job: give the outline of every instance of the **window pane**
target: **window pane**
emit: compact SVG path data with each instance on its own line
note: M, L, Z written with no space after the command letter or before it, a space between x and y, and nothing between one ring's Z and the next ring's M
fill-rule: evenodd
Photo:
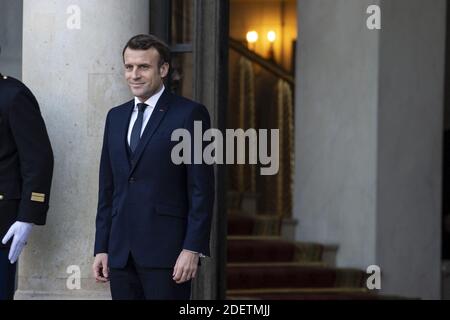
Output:
M193 21L192 17L193 13L193 0L172 0L171 5L171 44L188 43L192 43L192 37Z
M193 53L173 53L172 58L170 85L173 92L179 95L192 99L193 97Z

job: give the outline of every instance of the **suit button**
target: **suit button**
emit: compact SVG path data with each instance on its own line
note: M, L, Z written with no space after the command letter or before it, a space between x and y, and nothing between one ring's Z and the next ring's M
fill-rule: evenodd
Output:
M0 201L4 199L4 196L2 195L0 195Z
M132 177L129 179L129 183L134 183L136 181L134 177Z

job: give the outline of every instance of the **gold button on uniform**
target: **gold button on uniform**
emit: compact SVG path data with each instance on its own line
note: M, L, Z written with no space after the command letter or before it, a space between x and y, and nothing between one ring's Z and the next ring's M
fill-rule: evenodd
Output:
M0 201L4 199L4 196L2 195L0 195Z

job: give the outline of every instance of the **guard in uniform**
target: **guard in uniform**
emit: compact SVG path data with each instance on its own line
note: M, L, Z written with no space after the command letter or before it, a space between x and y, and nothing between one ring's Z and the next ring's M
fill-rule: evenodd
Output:
M46 128L37 101L31 92L24 84L17 80L0 74L0 241L0 300L13 300L15 284L16 262L26 242L33 225L45 225L48 208L53 169L53 154Z

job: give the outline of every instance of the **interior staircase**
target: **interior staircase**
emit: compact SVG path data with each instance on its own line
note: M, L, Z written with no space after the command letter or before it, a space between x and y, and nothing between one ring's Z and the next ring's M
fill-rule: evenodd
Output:
M317 300L380 299L387 298L367 290L365 286L367 274L360 270L334 267L332 261L326 257L330 248L322 244L297 242L286 240L280 236L280 220L273 216L249 215L234 212L229 214L228 220L227 299L259 299L282 300Z
M244 165L231 166L228 172L229 183L227 187L228 232L227 263L226 269L227 285L226 298L231 299L309 300L330 299L384 299L388 298L366 288L367 274L361 270L336 267L335 258L338 249L337 245L295 242L295 221L283 219L274 214L266 215L261 213L280 213L289 216L292 211L293 195L293 161L294 155L293 132L294 126L293 119L294 109L292 89L296 86L294 77L280 66L247 48L245 44L229 38L229 59L230 87L228 116L228 128L242 129L255 128L259 129L280 128L280 172L275 176L260 176L256 174L258 166Z

